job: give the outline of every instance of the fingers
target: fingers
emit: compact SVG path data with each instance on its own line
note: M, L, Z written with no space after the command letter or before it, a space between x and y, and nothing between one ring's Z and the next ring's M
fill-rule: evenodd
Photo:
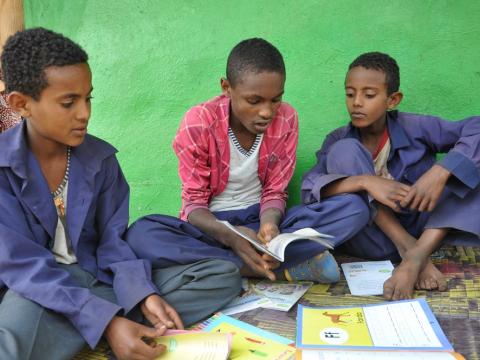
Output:
M266 277L274 282L276 278L272 271L270 271L269 263L262 258L252 247L246 240L242 239L237 243L234 249L237 254L241 257L245 264L247 266L256 273L265 277Z
M152 359L157 357L161 355L166 349L164 345L158 344L153 340L146 343L142 338L153 339L158 336L155 328L151 328L143 325L139 325L138 330L138 334L139 336L135 344L135 346L132 352L132 358L141 360L146 359Z
M182 321L180 317L174 308L167 304L167 311L170 317L173 321L176 329L183 330L184 328L183 322Z
M416 195L416 189L414 188L412 188L407 194L404 199L400 202L401 207L405 208L409 206L409 205L412 201Z

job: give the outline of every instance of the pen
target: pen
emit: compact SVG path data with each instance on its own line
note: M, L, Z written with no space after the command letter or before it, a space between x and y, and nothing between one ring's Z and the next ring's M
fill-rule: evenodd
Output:
M255 350L249 349L249 353L250 352L255 355L263 357L267 357L269 355L266 353L262 352L258 350Z

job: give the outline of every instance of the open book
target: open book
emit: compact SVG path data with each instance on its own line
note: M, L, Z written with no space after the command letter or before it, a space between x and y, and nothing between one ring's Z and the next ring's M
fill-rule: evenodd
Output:
M291 243L298 240L310 240L315 241L329 249L333 249L332 245L328 239L333 238L332 236L320 233L312 228L304 228L291 233L284 233L280 234L274 238L266 245L261 242L250 237L240 231L227 221L223 221L217 220L226 226L231 230L248 241L257 249L262 252L266 253L281 262L284 262L284 255L286 247Z
M306 307L299 305L297 316L297 359L350 359L354 360L385 359L431 360L450 359L463 359L462 355L455 353L435 317L424 299L415 299L353 307L316 308Z

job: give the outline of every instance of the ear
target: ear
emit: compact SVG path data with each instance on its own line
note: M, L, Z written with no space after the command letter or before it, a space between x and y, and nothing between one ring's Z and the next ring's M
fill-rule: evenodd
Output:
M7 96L7 100L9 104L12 109L23 117L27 117L31 116L29 102L33 100L32 98L19 92L15 91L13 91Z
M222 88L222 94L228 97L230 97L230 92L231 86L229 81L228 80L228 79L222 77L220 80L221 90Z
M399 105L403 98L403 93L399 91L398 91L391 94L388 99L388 110L393 110Z

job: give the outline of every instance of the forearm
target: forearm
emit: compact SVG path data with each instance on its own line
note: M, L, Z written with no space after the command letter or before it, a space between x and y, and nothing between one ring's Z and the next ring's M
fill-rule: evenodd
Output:
M209 236L226 246L231 247L231 243L234 237L234 233L221 223L217 221L217 218L207 209L203 208L199 208L194 210L188 214L188 222L190 223Z
M260 217L260 227L261 227L266 224L272 224L277 226L278 227L279 226L283 216L282 212L278 209L274 208L269 208L263 212Z
M367 190L368 180L372 175L358 175L356 176L351 176L337 180L329 184L322 189L321 194L322 197L330 197L338 194L345 193L355 193L361 191Z

